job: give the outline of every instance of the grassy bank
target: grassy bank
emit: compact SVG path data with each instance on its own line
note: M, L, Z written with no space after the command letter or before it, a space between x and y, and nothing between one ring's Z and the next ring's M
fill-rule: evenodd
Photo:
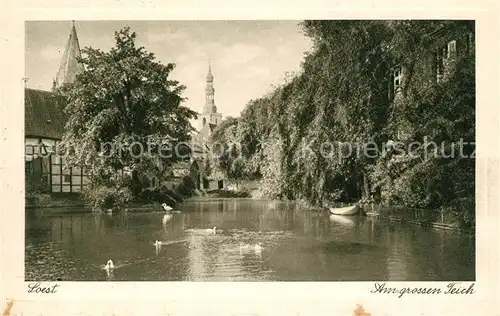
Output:
M40 194L37 196L31 196L25 199L25 209L52 209L56 212L63 212L60 210L71 209L77 209L90 212L92 211L92 206L86 201L82 195L73 193L74 194ZM134 201L127 205L124 209L137 211L156 210L162 209L160 203L138 201Z
M27 188L25 203L25 209L44 208L86 208L99 210L120 209L141 210L154 209L156 210L161 209L161 204L166 203L173 207L181 203L186 199L195 196L200 196L204 194L197 190L194 183L190 177L186 177L173 186L161 185L154 188L139 188L136 192L132 192L126 188L99 186L93 188L83 193L47 193Z

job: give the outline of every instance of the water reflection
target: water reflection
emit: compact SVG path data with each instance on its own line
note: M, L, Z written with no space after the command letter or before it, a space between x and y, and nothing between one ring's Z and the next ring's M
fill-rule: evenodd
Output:
M348 216L335 215L333 214L329 217L332 222L341 225L339 226L344 226L351 227L355 226L355 220L356 218Z
M345 217L301 210L292 203L238 199L191 201L184 204L181 213L165 216L164 212L142 213L92 214L88 213L53 215L39 210L26 215L26 279L45 281L60 279L67 280L135 280L246 281L278 281L307 280L329 281L348 280L471 280L475 279L474 240L467 235L362 217ZM115 263L115 269L108 271L101 268L109 258ZM207 231L215 226L217 233ZM262 248L254 247L260 243Z

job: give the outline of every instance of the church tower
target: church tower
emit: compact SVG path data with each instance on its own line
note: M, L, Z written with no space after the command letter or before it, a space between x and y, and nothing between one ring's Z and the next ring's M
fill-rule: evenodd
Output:
M70 84L74 82L77 74L81 73L84 69L82 64L77 61L77 58L81 57L81 52L75 25L73 20L72 26L69 37L63 56L57 75L53 82L53 88L54 90L61 87L66 84Z
M212 74L210 62L209 63L208 73L206 77L206 85L205 92L206 96L205 99L205 103L202 114L201 113L202 127L201 125L202 131L207 126L211 130L221 122L222 118L222 114L217 112L217 107L216 107L214 98L215 94L215 89L213 85L214 78Z

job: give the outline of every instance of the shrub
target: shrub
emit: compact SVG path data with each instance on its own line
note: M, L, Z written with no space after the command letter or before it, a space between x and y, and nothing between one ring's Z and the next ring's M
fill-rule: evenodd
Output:
M180 203L183 199L182 195L181 195L174 190L169 189L166 185L161 185L156 188L152 189L146 189L142 190L139 194L139 198L141 201L150 203L153 202L162 203L166 203L169 205L174 205Z
M195 192L194 191L196 188L196 184L191 176L186 176L182 179L184 180L181 182L185 184L187 189L191 192Z
M178 193L173 189L174 190L171 190L167 188L165 188L164 192L169 195L172 199L178 203L182 202L184 198Z
M452 214L458 218L459 223L460 227L468 229L474 228L475 224L475 200L474 195L470 197L458 198L452 201L442 208L443 212Z
M139 199L145 202L148 202L153 201L157 198L155 198L155 193L153 190L149 189L143 189L138 195Z

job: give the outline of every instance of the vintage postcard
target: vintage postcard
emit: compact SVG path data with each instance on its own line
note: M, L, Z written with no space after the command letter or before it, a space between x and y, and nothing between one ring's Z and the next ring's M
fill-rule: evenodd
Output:
M8 56L2 60L2 154L2 261L2 315L356 315L455 315L498 314L497 291L498 271L498 83L498 22L486 4L462 14L420 15L411 10L391 15L363 10L317 16L306 14L234 14L204 15L202 7L179 16L147 5L133 15L133 6L104 10L42 11L10 8L2 35Z

